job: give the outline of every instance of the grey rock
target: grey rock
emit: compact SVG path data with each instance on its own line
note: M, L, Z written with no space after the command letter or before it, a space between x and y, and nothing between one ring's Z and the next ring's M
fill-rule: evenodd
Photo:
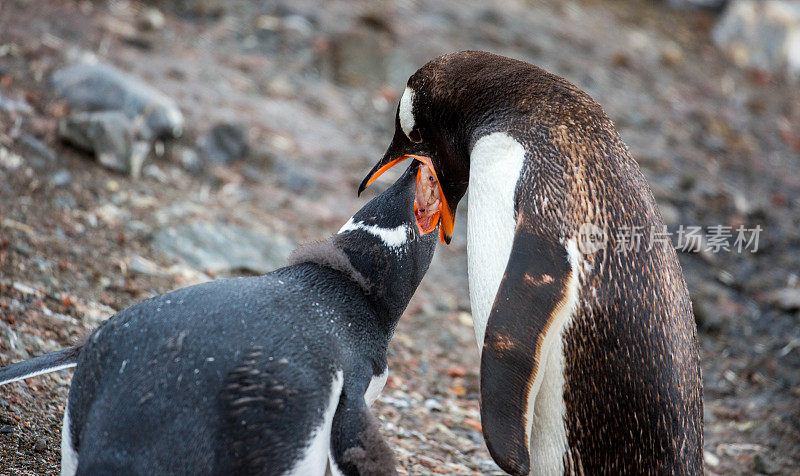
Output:
M12 245L12 249L18 253L26 257L30 257L30 256L34 255L34 250L28 245L22 242L18 242L13 244Z
M800 310L800 288L786 287L788 288L779 289L771 292L766 295L767 301L785 311L795 311Z
M15 429L14 426L10 425L3 425L1 426L0 427L0 434L13 434Z
M284 28L289 31L294 32L304 37L308 37L314 33L314 24L302 15L293 14L284 17L282 23Z
M313 178L296 167L284 162L279 162L275 168L274 173L277 177L280 184L293 192L299 193L303 193L315 187L316 183Z
M130 258L128 269L138 274L154 276L158 276L166 274L165 271L154 262L139 255L135 255Z
M15 331L7 324L4 321L0 320L0 338L5 348L11 351L12 355L16 358L26 359L30 357L23 343L20 339L16 331Z
M669 0L669 5L674 8L683 9L706 9L717 10L723 8L728 2L728 0Z
M704 451L703 456L703 460L706 466L711 467L715 467L719 466L720 462L720 458L713 453L708 451ZM712 412L704 413L704 421L708 422L710 419L715 418ZM711 415L711 417L705 416L707 415Z
M94 153L98 161L107 168L128 174L135 178L140 175L141 167L149 148L149 142L136 140L138 132L134 124L126 115L119 111L88 112L73 113L60 121L58 131L61 138L84 150Z
M0 95L0 111L8 113L19 113L27 115L34 112L32 107L23 99L14 99L6 97L7 96Z
M30 134L24 133L17 139L17 144L23 152L27 155L35 156L48 162L54 162L56 159L56 153L44 143Z
M149 31L160 30L165 26L165 18L163 13L159 10L152 7L144 8L139 14L138 23L139 28Z
M65 99L74 110L85 111L121 111L130 119L143 117L148 130L154 136L160 138L168 138L181 136L184 126L184 118L174 101L142 81L110 65L98 62L89 62L85 61L57 71L53 74L52 81L56 92Z
M170 156L176 161L180 163L183 168L191 172L200 172L203 168L203 164L198 153L192 148L180 145L177 145L170 150Z
M407 398L403 397L395 398L389 395L383 395L381 398L381 402L386 405L396 408L401 409L406 409L412 407L412 402Z
M249 153L249 146L247 138L247 132L241 124L222 123L214 126L201 140L199 145L204 155L209 161L219 163L229 163L232 161L244 158Z
M42 438L38 438L35 443L34 447L34 451L38 453L42 453L46 451L47 447L47 443L46 439Z
M696 324L699 330L708 334L718 334L728 328L728 321L725 316L720 310L719 304L705 301L700 301L693 304L693 309L695 316Z
M736 0L729 4L713 30L712 35L715 44L729 55L740 66L772 71L785 70L790 77L800 78L800 2L792 0Z
M95 152L99 157L105 153L121 159L129 154L134 132L134 125L124 113L116 111L107 111L94 113L73 113L59 123L59 136L75 146L90 152ZM107 157L102 163L112 168L125 171L124 164L116 165L107 163Z
M51 178L53 184L57 187L64 187L72 183L73 179L69 171L63 169L54 173Z
M216 18L221 16L228 11L229 7L228 2L221 0L180 0L175 3L175 7L182 15L189 16Z
M754 455L752 465L752 469L757 473L769 475L776 474L780 473L780 469L776 463L763 453L758 453Z
M712 281L699 279L690 284L690 288L696 322L699 329L704 332L710 334L716 334L726 330L730 327L729 316L723 311L725 303L730 300L730 293L728 289Z
M129 157L129 173L133 178L137 178L140 176L143 163L149 152L150 151L151 143L147 141L138 140L133 142L131 150L131 154Z
M280 33L286 35L295 35L299 37L306 38L314 34L314 24L307 18L302 15L294 14L289 14L285 16L261 15L255 19L254 25L257 29L262 31Z
M200 271L222 272L243 269L258 273L264 273L283 265L294 247L293 243L283 236L261 232L222 223L196 221L182 226L163 229L154 234L154 243L168 254L182 259L190 266Z
M443 410L441 403L437 400L432 398L428 398L430 399L425 400L424 405L425 408L430 411L433 412L433 411L440 412Z

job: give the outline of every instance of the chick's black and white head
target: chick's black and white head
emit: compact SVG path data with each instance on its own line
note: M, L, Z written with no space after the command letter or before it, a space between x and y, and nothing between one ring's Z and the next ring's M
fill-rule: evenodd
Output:
M343 250L354 267L371 282L376 290L389 301L405 307L425 274L432 259L436 243L436 233L422 233L417 224L414 206L418 171L423 165L415 161L393 185L369 202L347 221L334 238L336 246Z

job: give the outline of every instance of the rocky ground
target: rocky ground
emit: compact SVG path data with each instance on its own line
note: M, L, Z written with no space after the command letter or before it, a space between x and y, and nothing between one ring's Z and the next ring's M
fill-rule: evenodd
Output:
M704 378L706 471L710 474L797 474L800 469L800 287L800 90L778 74L737 68L709 40L714 14L672 9L659 1L481 2L329 1L322 9L312 0L264 2L201 0L135 3L122 1L8 0L0 3L0 363L5 364L70 345L116 311L158 293L217 277L261 273L279 265L296 243L326 237L367 200L354 196L358 183L387 145L393 129L394 109L407 77L425 61L441 53L464 49L484 49L530 61L573 81L600 101L641 163L671 231L682 225L762 226L758 252L680 253L699 324ZM460 220L452 246L442 247L401 323L391 349L389 382L375 407L404 474L491 474L497 471L482 441L478 411L478 361L467 295L464 220ZM0 474L55 474L59 469L60 424L70 376L67 371L0 387ZM176 105L180 117L125 103L118 113L97 115L63 90L56 73L89 53L127 73L126 81L145 81L162 93L164 112ZM105 99L120 102L118 92Z

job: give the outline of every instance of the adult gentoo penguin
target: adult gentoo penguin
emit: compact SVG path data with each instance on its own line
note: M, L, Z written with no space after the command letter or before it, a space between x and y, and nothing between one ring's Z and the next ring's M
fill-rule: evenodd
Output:
M431 262L437 236L419 232L413 206L419 166L415 163L394 185L363 207L330 240L298 249L287 266L263 276L215 281L174 291L134 305L105 321L81 346L0 369L0 384L77 364L64 416L62 451L62 474L97 475L141 474L176 475L324 475L328 466L333 474L395 474L394 459L367 407L382 390L387 376L387 348L398 320ZM437 185L433 194L419 193L436 203Z
M395 135L384 156L362 182L359 192L395 163L410 156L430 165L441 184L440 232L443 243L451 240L456 206L469 187L467 251L471 305L476 335L481 350L481 413L484 436L491 455L504 470L513 474L618 474L698 474L702 472L702 390L696 329L686 285L675 253L668 239L615 249L626 243L617 236L635 230L647 238L651 230L662 231L663 221L644 176L601 107L578 87L531 64L480 51L466 51L435 58L412 75L398 105ZM581 242L586 230L606 236L605 242Z

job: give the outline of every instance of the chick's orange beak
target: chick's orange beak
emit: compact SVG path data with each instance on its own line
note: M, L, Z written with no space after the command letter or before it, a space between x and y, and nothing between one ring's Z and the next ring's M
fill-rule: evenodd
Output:
M438 178L430 158L425 156L409 155L404 155L387 163L376 170L370 175L365 180L359 190L359 193L374 182L378 177L391 168L401 162L409 158L417 160L426 165L435 179L439 197L441 202L438 211L424 213L420 213L416 199L414 205L415 216L419 230L424 234L431 232L438 223L439 227L439 235L440 239L443 244L449 244L451 240L454 228L454 211L450 209ZM418 171L417 177L418 187L420 182L421 171Z

